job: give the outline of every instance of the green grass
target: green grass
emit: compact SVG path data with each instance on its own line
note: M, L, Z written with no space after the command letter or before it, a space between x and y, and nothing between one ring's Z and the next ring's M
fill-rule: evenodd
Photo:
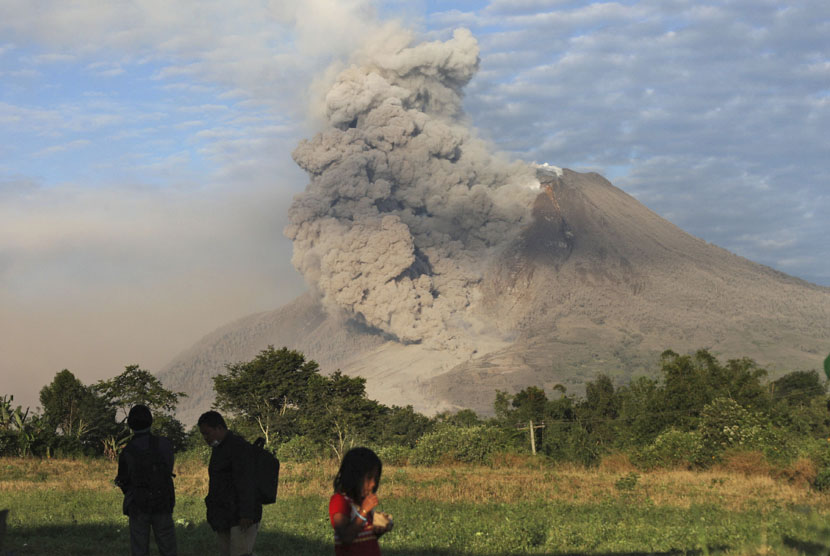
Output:
M621 491L613 486L625 474L542 470L515 475L519 485L492 486L494 477L511 479L510 470L462 467L423 471L416 468L390 469L381 486L382 509L395 516L396 529L380 540L386 556L538 554L829 554L830 544L826 495L795 490L773 496L763 482L753 482L741 477L701 477L703 487L666 502L663 490L672 490L674 481L695 475L643 475L632 488ZM84 484L73 478L84 463L73 462L73 473L53 481L49 477L59 474L60 465L38 467L25 475L0 463L0 508L10 507L9 529L3 550L15 555L105 555L129 553L127 519L121 513L121 493L108 482L108 466L94 462ZM332 534L327 515L328 489L327 470L310 466L286 471L279 501L265 509L255 551L259 554L333 554ZM216 553L214 534L205 522L202 495L196 486L201 476L195 466L180 473L182 488L175 509L179 554L203 556ZM579 479L587 483L560 496L549 494L566 490ZM549 488L552 481L562 483L556 490ZM722 498L711 493L725 488ZM740 488L741 503L734 501ZM685 505L683 499L695 498Z

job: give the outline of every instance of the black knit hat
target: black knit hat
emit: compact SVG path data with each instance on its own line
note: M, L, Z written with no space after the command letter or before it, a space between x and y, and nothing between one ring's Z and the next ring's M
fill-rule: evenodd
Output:
M127 419L127 423L130 428L135 431L149 428L153 422L153 418L149 408L147 406L139 404L131 408Z

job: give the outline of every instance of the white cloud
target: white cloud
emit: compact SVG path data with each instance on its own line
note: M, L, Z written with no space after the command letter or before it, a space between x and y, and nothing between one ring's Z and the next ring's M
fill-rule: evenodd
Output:
M88 146L92 143L88 140L76 140L63 144L51 146L36 152L31 156L38 157L42 157L61 152L83 148Z
M51 53L47 54L42 54L34 57L32 61L36 64L45 64L62 63L71 62L75 60L75 56L69 54L59 53Z
M609 173L625 171L614 181L662 214L697 235L756 260L783 268L785 252L808 248L830 260L829 247L818 239L828 229L809 215L830 210L826 195L820 194L830 176L821 158L830 150L830 137L824 131L830 123L826 80L820 78L826 63L826 41L830 4L814 1L791 5L783 11L774 3L743 2L702 5L689 2L641 3L498 2L464 17L477 28L482 51L482 69L469 88L466 104L477 126L497 144L525 159ZM787 272L830 276L830 268L820 255L800 269L788 265ZM789 230L795 230L793 244L780 245ZM431 22L440 27L447 13ZM744 232L758 240L746 241Z
M87 65L86 70L96 75L104 77L112 77L124 74L126 71L120 64L108 62L96 62Z

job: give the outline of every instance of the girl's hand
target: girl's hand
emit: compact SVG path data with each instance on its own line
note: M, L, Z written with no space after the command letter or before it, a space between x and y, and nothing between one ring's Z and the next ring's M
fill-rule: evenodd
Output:
M380 536L383 534L392 530L394 523L389 515L381 512L375 512L374 517L373 530L376 536Z
M376 494L370 492L364 499L361 504L360 509L360 513L365 516L370 512L377 506L379 502Z

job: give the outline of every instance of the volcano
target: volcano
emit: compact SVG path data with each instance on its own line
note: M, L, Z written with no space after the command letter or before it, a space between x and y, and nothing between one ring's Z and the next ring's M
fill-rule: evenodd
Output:
M656 375L659 356L666 348L682 353L704 348L721 358L751 357L775 376L791 371L818 369L830 343L830 288L817 286L748 260L688 234L656 214L599 175L543 166L536 169L539 189L527 210L533 216L485 262L479 279L472 285L462 284L470 301L463 321L456 325L455 346L416 341L404 341L354 315L331 309L314 289L279 309L245 317L214 331L174 359L159 375L166 387L189 393L179 406L180 418L189 423L213 401L211 377L224 371L226 364L250 360L269 345L297 349L320 364L322 371L366 377L368 396L388 405L410 405L424 413L467 408L490 414L496 389L513 392L532 384L549 390L558 383L577 393L598 374L605 373L620 384L637 375Z

